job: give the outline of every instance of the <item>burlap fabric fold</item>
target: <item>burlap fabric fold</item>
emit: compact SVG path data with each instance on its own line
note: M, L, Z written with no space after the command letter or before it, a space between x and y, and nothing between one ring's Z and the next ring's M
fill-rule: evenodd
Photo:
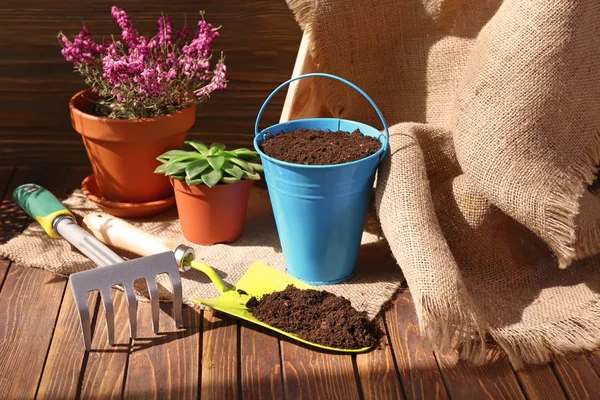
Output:
M587 188L594 180L600 157L600 3L596 0L301 0L287 0L302 28L311 36L310 54L316 70L349 78L374 98L391 127L390 152L378 175L376 207L384 235L412 290L422 335L442 352L458 351L463 358L481 362L489 350L500 346L517 369L525 363L546 363L552 354L593 349L600 345L600 256L600 198ZM310 89L326 114L380 125L376 116L361 98L337 82L318 78Z
M267 191L256 186L251 192L244 231L241 238L234 243L202 246L188 242L182 234L176 208L158 216L144 219L127 219L129 223L159 237L192 246L196 251L197 258L212 266L227 285L234 285L254 261L259 261L285 273L285 264ZM340 284L318 287L349 299L354 307L367 313L372 319L391 297L403 281L403 277L395 262L375 220L370 215L366 221L356 273L352 280ZM49 238L38 223L31 223L23 233L0 246L0 255L25 266L41 268L63 276L97 267L93 263L64 240ZM214 298L220 295L208 278L200 271L192 270L182 274L183 301L187 304L203 308L192 302L191 298ZM101 211L86 198L79 189L63 202L77 217ZM160 275L158 279L160 299L169 300L171 287L168 277ZM141 281L136 287L139 299L143 301L148 297L145 282ZM138 256L126 252L116 251L127 260Z

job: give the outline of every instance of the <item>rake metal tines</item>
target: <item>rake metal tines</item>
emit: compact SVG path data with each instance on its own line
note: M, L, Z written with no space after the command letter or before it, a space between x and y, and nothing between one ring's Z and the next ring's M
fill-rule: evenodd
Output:
M159 293L156 278L159 274L167 273L172 283L173 315L177 329L183 326L182 309L182 290L181 279L177 264L172 252L166 252L73 274L69 278L75 303L79 313L85 347L88 352L91 348L91 342L92 336L90 315L86 293L97 289L100 293L105 311L108 339L110 346L114 345L114 311L111 293L111 286L120 285L124 287L128 305L130 336L135 339L137 330L137 299L134 288L134 282L138 279L146 279L150 297L152 310L152 323L154 334L158 333L159 325Z

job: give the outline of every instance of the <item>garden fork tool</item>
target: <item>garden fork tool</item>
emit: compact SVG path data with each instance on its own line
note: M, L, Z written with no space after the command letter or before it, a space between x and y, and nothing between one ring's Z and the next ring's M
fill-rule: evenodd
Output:
M100 268L74 273L69 278L74 300L79 314L85 348L90 351L92 337L90 315L86 293L95 290L100 292L105 311L109 344L114 345L114 312L111 294L111 286L122 285L125 290L128 306L130 330L130 336L135 339L137 328L137 300L133 281L142 278L146 280L152 306L152 323L154 332L158 334L159 320L159 295L156 276L165 272L169 275L173 289L173 316L177 327L182 327L182 288L179 270L172 251L165 252L132 260L126 261L78 225L73 214L49 191L37 184L26 184L18 187L13 194L14 201L33 218L37 220L51 238L63 238L96 263Z

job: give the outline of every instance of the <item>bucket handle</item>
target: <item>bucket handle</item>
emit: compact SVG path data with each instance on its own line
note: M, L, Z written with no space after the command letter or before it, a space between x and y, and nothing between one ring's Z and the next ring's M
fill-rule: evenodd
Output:
M374 108L382 123L385 131L385 140L383 144L384 150L380 159L386 154L389 143L389 133L387 124L381 112L374 102L364 91L354 84L340 77L325 73L309 73L292 78L278 86L265 100L258 113L255 124L255 135L259 136L259 123L264 110L274 95L282 88L294 81L305 78L317 76L326 77L334 79L344 83L354 89L362 95L371 105Z

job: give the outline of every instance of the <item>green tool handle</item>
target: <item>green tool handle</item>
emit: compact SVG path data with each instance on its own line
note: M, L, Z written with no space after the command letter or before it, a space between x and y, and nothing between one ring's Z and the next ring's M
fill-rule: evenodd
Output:
M202 272L208 276L219 292L224 293L230 290L217 273L213 268L206 264L200 261L196 260L192 260L190 264L191 268L195 269Z
M30 216L38 221L48 235L53 238L59 238L53 227L54 220L59 216L64 215L69 216L74 219L73 215L51 192L39 185L29 183L17 187L13 193L13 201Z

